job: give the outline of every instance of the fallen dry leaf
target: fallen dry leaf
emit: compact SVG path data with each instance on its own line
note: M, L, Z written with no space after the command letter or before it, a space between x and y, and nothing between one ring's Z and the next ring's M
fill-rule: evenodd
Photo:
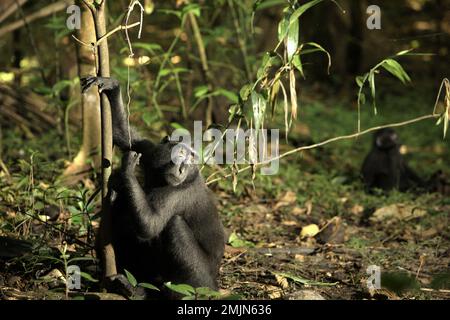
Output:
M291 214L296 216L303 215L307 212L307 209L304 208L294 207L291 212Z
M282 225L287 226L296 226L299 224L295 221L289 220L288 221L284 221L283 220Z
M281 298L283 294L283 290L280 288L275 286L269 285L265 285L263 286L264 290L268 293L270 299L277 299Z
M312 224L302 228L300 235L302 239L305 238L311 238L318 234L320 230L318 226L316 224Z
M283 196L279 199L277 203L274 207L274 210L276 210L282 207L288 206L296 203L297 198L296 193L295 193L291 191L287 191L287 192L283 194Z
M388 220L408 220L424 216L427 212L414 206L408 205L399 204L396 204L381 208L375 211L374 215L369 219L374 222L380 222Z
M284 289L285 289L289 288L289 284L287 278L277 274L276 273L275 277L278 284Z
M360 205L355 205L350 209L352 210L350 210L352 214L357 215L358 215L364 212L364 207Z
M305 256L303 255L296 254L294 257L294 259L298 261L303 262L305 261Z
M310 215L312 211L313 206L312 201L308 201L310 200L306 201L305 205L306 207L306 215Z
M243 212L244 214L259 213L265 213L265 214L269 212L269 210L267 206L262 205L258 204L259 205L253 205L247 206L243 208Z
M424 231L419 231L418 234L423 240L432 238L438 235L439 233L440 232L436 229L432 227L433 228L428 229Z

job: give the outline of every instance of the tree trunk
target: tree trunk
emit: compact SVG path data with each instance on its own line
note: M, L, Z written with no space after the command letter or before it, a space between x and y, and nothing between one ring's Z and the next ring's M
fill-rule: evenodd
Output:
M115 253L112 245L111 222L111 214L107 199L108 189L108 181L111 174L112 166L112 149L113 145L112 136L112 121L110 105L105 93L101 93L101 119L102 139L101 143L102 155L102 220L99 233L101 249L104 261L104 277L109 277L117 274L117 270L115 260ZM99 66L98 75L102 77L110 77L108 42L106 38L98 47L98 56ZM103 0L99 6L91 12L93 13L97 40L106 34L106 25L105 12L106 0Z
M88 170L88 160L92 159L95 168L100 167L100 152L99 148L101 141L101 128L99 102L99 93L94 90L90 90L81 96L82 112L83 142L79 152L73 161L73 163L66 171L66 173L81 172ZM93 17L89 9L80 0L78 3L82 9L81 23L82 27L78 33L79 39L85 43L94 43L96 40L96 35ZM84 46L77 46L78 52L79 78L89 75L96 75L96 67L95 54L91 48Z

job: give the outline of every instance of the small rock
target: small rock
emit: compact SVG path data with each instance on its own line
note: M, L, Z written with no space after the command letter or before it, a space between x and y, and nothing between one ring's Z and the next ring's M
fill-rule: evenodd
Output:
M316 236L317 241L322 244L328 243L329 244L342 244L345 240L345 229L342 223L342 219L338 217L334 217L333 219L329 221L322 231Z

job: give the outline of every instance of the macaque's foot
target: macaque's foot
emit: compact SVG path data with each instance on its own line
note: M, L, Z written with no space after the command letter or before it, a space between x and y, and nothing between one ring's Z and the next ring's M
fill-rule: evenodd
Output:
M145 289L141 287L133 287L128 280L123 274L118 274L113 276L105 278L105 286L108 291L114 293L119 294L127 298L135 300L142 300L146 298Z
M92 87L92 86L97 85L100 93L103 91L111 90L119 88L119 84L117 80L112 78L98 77L93 76L89 76L80 80L82 89L82 93L84 93Z
M140 159L142 155L133 151L127 151L123 156L122 163L122 167L124 171L130 173L130 172L134 172L136 168L139 164Z

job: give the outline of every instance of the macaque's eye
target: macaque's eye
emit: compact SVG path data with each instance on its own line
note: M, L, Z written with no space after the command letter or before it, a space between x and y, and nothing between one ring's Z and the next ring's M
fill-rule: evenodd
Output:
M170 137L169 136L165 136L162 140L161 143L165 144L166 143L170 142Z

